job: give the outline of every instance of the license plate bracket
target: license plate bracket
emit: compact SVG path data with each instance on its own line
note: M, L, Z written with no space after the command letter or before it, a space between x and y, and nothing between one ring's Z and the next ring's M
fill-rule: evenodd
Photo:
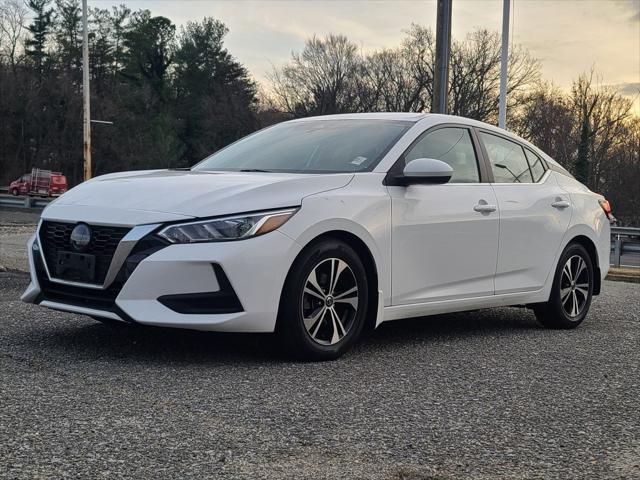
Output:
M61 251L57 254L55 273L57 278L73 281L82 282L93 282L95 279L95 255Z

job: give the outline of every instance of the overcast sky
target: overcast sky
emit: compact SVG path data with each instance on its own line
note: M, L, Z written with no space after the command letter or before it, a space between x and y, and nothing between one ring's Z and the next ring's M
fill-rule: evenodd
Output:
M89 0L89 5L103 7L123 3L134 9L146 8L156 15L166 16L178 25L207 16L212 16L224 22L230 30L226 42L229 51L250 70L257 80L262 81L273 66L286 62L292 52L301 50L306 39L313 34L322 35L333 33L344 34L366 51L398 45L405 29L414 22L435 28L436 0L349 0L263 0L259 1L239 0ZM512 0L512 21L513 41L524 46L541 61L543 77L565 88L582 72L590 70L592 66L603 76L604 83L617 85L626 93L637 97L640 89L640 0ZM454 38L461 38L477 27L500 31L503 0L453 0L452 31ZM640 103L636 100L636 112Z

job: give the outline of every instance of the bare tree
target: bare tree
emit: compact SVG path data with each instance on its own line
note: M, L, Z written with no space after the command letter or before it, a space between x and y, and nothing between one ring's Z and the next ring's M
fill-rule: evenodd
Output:
M454 42L452 47L450 88L449 95L449 113L494 123L497 121L500 77L500 57L501 43L498 33L482 29L470 33L463 42ZM509 72L507 90L508 112L519 103L522 94L539 79L539 62L531 57L527 51L518 45L509 52Z
M407 34L400 47L375 52L363 59L362 72L358 79L358 88L359 110L366 111L403 111L420 112L430 108L433 80L433 64L434 38L430 29L413 24Z
M343 36L330 36L324 39L313 38L308 41L302 53L293 53L289 63L273 71L271 78L273 92L280 108L292 115L299 116L314 114L360 111L429 111L432 95L435 40L431 30L413 23L399 47L380 50L367 55L358 55L356 47ZM455 42L452 53L452 68L449 101L451 113L491 122L497 118L500 62L500 40L497 34L478 29L461 42ZM511 51L508 91L510 108L517 105L523 92L539 78L539 64L524 49L517 47Z
M283 110L293 115L300 116L354 111L356 77L361 61L355 45L342 35L330 35L325 38L312 37L306 44L301 53L293 53L291 62L280 69L274 69L270 77L276 101Z
M603 86L599 80L594 80L594 70L587 74L583 74L574 82L571 92L571 97L577 122L579 126L579 141L575 166L576 177L581 181L591 187L597 187L600 182L600 175L601 163L607 155L608 150L618 142L625 120L629 117L632 105L631 101L622 97L613 87Z
M20 45L22 41L28 10L23 2L19 0L3 0L0 4L0 43L2 54L7 58L9 63L14 71L16 66Z
M520 104L512 115L511 128L517 133L551 155L556 160L569 170L573 169L574 162L577 145L575 116L571 101L563 91L549 83L541 82L522 96Z

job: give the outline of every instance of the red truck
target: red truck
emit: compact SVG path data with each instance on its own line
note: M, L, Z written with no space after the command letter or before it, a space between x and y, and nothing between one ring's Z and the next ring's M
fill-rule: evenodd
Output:
M62 173L34 168L30 174L23 175L9 185L9 192L15 196L19 195L48 196L58 196L66 192L68 188L67 179Z

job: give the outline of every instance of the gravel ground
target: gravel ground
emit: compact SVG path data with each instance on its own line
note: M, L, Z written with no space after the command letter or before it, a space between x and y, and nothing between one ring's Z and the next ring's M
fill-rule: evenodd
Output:
M17 297L28 281L24 274L0 272L0 478L117 478L432 479L573 479L640 478L640 417L637 412L640 389L640 284L605 282L603 295L595 300L588 320L576 331L550 331L539 328L528 310L509 308L394 322L382 326L342 360L319 364L293 363L280 358L270 336L224 335L130 327L109 327L83 317L18 303Z
M23 224L35 226L39 221L42 210L40 209L30 209L6 207L0 207L0 223L5 224Z
M33 209L12 208L0 207L0 272L8 269L24 271L28 269L28 263L26 253L26 243L30 236L35 232L41 211Z

